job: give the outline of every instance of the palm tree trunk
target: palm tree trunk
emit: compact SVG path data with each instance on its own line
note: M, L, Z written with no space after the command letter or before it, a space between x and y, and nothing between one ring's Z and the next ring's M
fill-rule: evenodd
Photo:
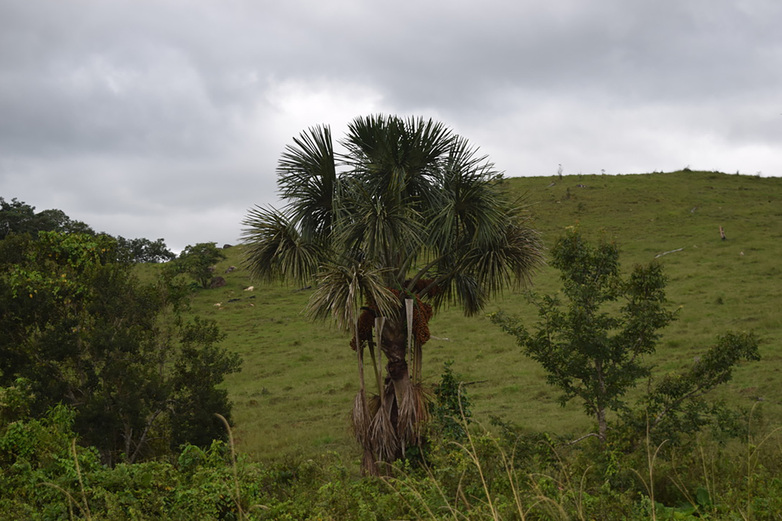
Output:
M372 418L370 413L366 390L364 368L364 347L358 336L358 321L354 321L354 327L360 388L353 405L352 419L354 434L357 441L363 450L361 470L363 475L378 476L379 472L377 465L377 459L374 448L371 433L371 426ZM377 368L374 363L375 359L373 351L374 345L370 340L369 344L374 370L377 374Z
M375 350L372 348L372 356L377 383L378 393L382 404L383 398L383 389L381 376L382 374L382 333L386 319L383 317L377 317L375 320L375 329L377 337L377 341L375 345L377 346L377 355L375 355Z
M413 353L413 314L414 300L407 298L405 301L407 340L406 348L408 353ZM411 366L412 378L414 382L417 382L420 369L416 363L417 361L415 355L411 359Z
M411 352L411 359L413 363L415 370L412 375L413 383L415 385L420 385L422 381L422 344L418 340L414 340Z
M386 396L386 390L381 387L380 376L380 371L378 371L378 380L380 405L376 414L372 419L370 429L370 438L380 460L386 462L390 462L398 457L399 439L391 418L394 405L393 394ZM375 321L375 329L377 337L378 355L378 364L381 363L383 348L383 342L384 326L387 320L383 317L377 317Z
M360 388L360 392L362 396L366 397L365 388L364 366L363 357L363 346L359 338L358 329L358 325L357 320L354 325L355 336L356 340L356 348L358 365Z
M393 318L388 321L383 333L383 351L388 360L386 367L389 379L393 387L393 393L394 403L392 409L395 428L400 446L402 456L406 446L418 444L419 439L421 408L419 403L422 398L410 376L410 369L407 362L407 345L408 339L404 322L398 318Z

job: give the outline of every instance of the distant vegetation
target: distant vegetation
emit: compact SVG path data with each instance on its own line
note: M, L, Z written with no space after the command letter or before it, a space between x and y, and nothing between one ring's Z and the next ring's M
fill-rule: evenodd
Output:
M226 284L207 290L196 276L155 263L123 264L116 254L117 239L74 231L34 229L6 235L0 243L3 324L0 397L0 518L78 519L778 519L782 506L782 321L775 303L781 301L782 185L778 179L688 171L625 176L580 175L495 180L512 198L521 195L551 262L533 277L537 299L511 289L486 304L487 314L465 319L460 311L444 309L430 320L431 338L421 353L427 362L421 385L431 390L431 420L420 448L394 463L383 478L359 478L362 451L349 430L347 415L359 387L354 378L358 355L347 346L351 336L313 323L302 313L315 290L299 284L288 287L251 278L243 262L246 247L224 248L209 272ZM559 405L562 393L589 379L590 353L570 368L564 351L552 358L565 371L545 382L558 368L536 362L582 336L601 337L620 351L628 344L614 339L642 332L632 320L614 324L624 306L660 318L647 332L654 344L641 345L642 370L631 371L636 383L609 400L604 431L596 414L584 415L584 402ZM133 459L143 422L101 439L97 425L112 433L108 418L154 409L118 406L121 401L153 389L173 391L145 448ZM579 288L577 267L590 274L588 259L572 263L557 244L570 228L578 230L589 258L609 260L605 287ZM579 326L578 297L627 294L625 304L607 299L604 310ZM633 298L636 269L638 287L663 297L657 310ZM162 346L171 346L163 372L153 369ZM547 346L538 323L559 323ZM511 336L490 321L490 315L515 317L504 322ZM103 415L91 433L85 409ZM590 244L618 247L597 253ZM212 410L232 414L225 424ZM113 440L131 440L130 446L105 444ZM130 403L154 405L155 392L144 401ZM141 374L166 376L145 381Z
M0 196L0 241L10 234L28 234L35 236L41 232L49 232L54 231L66 233L80 233L88 235L108 235L104 233L98 234L88 225L80 221L73 220L65 214L62 210L52 209L35 212L35 207L29 205L14 198L9 202ZM142 263L154 263L163 262L174 259L176 255L168 249L163 239L160 238L153 242L145 238L127 239L117 235L114 250L119 261Z

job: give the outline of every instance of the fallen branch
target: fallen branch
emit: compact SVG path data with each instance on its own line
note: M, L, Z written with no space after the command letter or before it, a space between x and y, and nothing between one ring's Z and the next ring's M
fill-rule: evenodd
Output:
M599 438L599 435L596 433L589 433L587 434L582 436L574 440L572 440L566 443L566 445L574 445L582 441L587 438L591 437L595 437Z
M658 258L666 255L672 253L678 252L684 250L684 248L680 248L672 250L657 254L654 258Z

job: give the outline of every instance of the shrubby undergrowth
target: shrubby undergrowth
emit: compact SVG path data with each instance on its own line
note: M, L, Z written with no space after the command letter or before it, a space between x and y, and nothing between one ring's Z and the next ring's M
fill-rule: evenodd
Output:
M76 445L72 411L59 405L42 418L3 423L0 439L0 519L242 519L267 520L518 519L777 519L782 507L782 435L764 424L758 409L748 418L743 436L726 442L705 433L695 436L684 446L649 445L628 453L608 442L608 450L594 438L575 445L548 434L527 432L515 426L497 421L498 434L493 434L477 425L465 426L461 442L431 429L425 464L402 461L396 463L389 475L381 478L362 478L357 475L358 462L343 462L335 452L317 458L269 464L249 461L233 452L231 444L215 440L208 449L185 444L176 456L163 460L104 466L96 449ZM7 390L3 390L3 406L8 405Z

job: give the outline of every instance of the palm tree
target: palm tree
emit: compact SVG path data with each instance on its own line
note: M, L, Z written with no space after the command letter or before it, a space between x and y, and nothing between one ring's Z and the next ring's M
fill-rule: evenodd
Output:
M525 284L542 258L539 236L528 225L518 201L509 200L499 187L499 175L492 164L465 140L434 120L379 115L356 118L349 126L341 154L335 154L329 128L319 126L302 133L283 154L278 167L278 183L285 206L281 209L254 207L243 222L248 266L254 276L266 279L285 278L302 283L317 282L308 307L314 317L335 319L337 324L354 335L350 345L356 350L359 373L359 391L354 404L353 425L357 440L364 448L364 472L379 473L377 462L389 462L404 455L406 448L421 443L421 428L428 416L422 381L422 346L429 338L428 323L434 309L446 304L461 305L468 316L480 312L489 297L511 284ZM365 379L364 350L369 352L376 393L369 396Z

